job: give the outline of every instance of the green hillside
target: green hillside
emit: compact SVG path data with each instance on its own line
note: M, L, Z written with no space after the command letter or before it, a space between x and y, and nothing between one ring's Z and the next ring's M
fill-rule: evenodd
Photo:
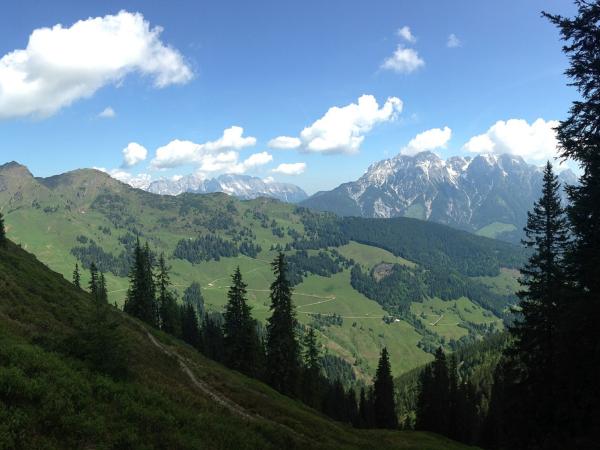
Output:
M114 378L102 374L86 362L71 356L73 349L68 346L74 337L91 326L94 308L91 296L75 287L11 242L0 250L0 449L161 448L177 449L262 448L347 448L458 449L466 447L431 434L407 432L359 431L327 419L309 408L277 393L261 383L230 371L207 359L191 348L127 316L113 307L108 307L109 320L115 323L122 338L128 374Z
M225 302L230 273L239 265L248 288L253 314L261 321L268 315L268 288L271 281L270 263L280 249L289 256L296 284L294 297L300 322L318 327L320 340L328 351L351 364L359 378L371 379L381 346L389 347L392 366L398 374L430 361L432 350L441 344L453 349L457 339L477 339L488 331L501 328L504 311L515 299L513 293L501 288L507 284L506 277L513 277L522 256L515 247L434 224L411 219L374 220L370 219L343 219L267 199L240 201L224 194L160 196L134 189L96 170L80 170L44 179L34 178L26 168L14 162L0 167L0 208L6 217L8 236L53 269L70 279L75 263L86 268L92 260L107 274L109 301L121 305L125 296L131 249L136 237L148 242L155 253L164 252L172 269L172 281L180 294L193 282L200 283L208 310L221 311ZM333 323L321 319L332 315L341 318ZM388 292L398 293L390 304ZM432 317L446 317L433 325ZM84 270L82 283L88 283Z

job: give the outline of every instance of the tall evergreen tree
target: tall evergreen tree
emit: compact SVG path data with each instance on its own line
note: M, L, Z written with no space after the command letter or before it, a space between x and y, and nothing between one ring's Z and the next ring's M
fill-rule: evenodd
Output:
M303 349L303 362L302 385L302 400L309 405L313 407L317 407L319 402L319 398L321 394L319 391L319 386L321 379L321 365L320 361L321 357L315 331L311 326L305 334L302 341Z
M4 246L6 242L6 238L5 223L3 214L0 211L0 246Z
M81 279L78 265L76 262L72 277L73 283L77 288L81 288Z
M266 353L267 359L266 370L267 380L276 390L289 395L294 395L297 389L299 366L299 348L295 333L296 323L295 313L292 301L292 290L286 274L286 262L283 253L279 253L272 265L275 275L275 279L271 285L270 295L272 316L267 320L267 332Z
M203 322L201 330L201 348L203 353L208 357L216 361L223 362L225 355L223 329L222 324L223 322L221 314L212 314L206 313Z
M124 311L133 316L155 327L159 327L158 315L152 266L152 257L147 243L143 248L138 239L134 251L133 264L129 276L129 286L124 306Z
M203 318L205 314L205 309L204 300L201 289L201 285L197 282L192 282L185 290L183 296L183 302L192 304L197 312L199 318Z
M524 288L519 294L520 300L520 317L511 329L514 340L508 351L515 357L507 360L515 362L518 373L513 392L516 401L520 402L519 409L530 422L526 428L515 422L514 430L522 429L525 435L518 438L522 444L530 437L534 440L543 439L560 425L555 421L553 404L555 400L557 365L557 352L559 324L563 317L566 275L564 265L564 255L568 242L568 230L566 217L559 198L560 184L553 172L552 165L548 162L545 168L541 198L534 204L533 211L528 213L528 220L525 229L526 238L522 242L533 251L526 266L521 270L522 275L521 283ZM513 414L506 420L517 419L517 415ZM539 442L530 445L543 445Z
M600 329L597 323L600 311L600 53L600 1L576 0L577 13L574 18L570 18L544 13L549 20L559 28L565 44L562 49L569 59L570 65L566 72L579 94L579 98L573 102L567 118L558 125L557 132L562 157L574 160L583 171L577 185L567 187L571 205L567 208L573 236L573 244L567 255L569 273L572 284L572 291L563 314L560 357L560 387L555 399L555 409L562 418L561 429L566 440L588 440L591 444L597 437L597 431L600 427L600 390L597 386L600 377Z
M440 346L436 352L432 363L425 368L421 375L420 382L420 390L417 407L417 429L431 431L447 435L449 434L449 422L448 418L451 411L450 394L450 380L446 358L443 350Z
M175 295L171 290L171 285L169 272L170 268L167 264L163 254L161 254L158 261L155 279L160 320L160 326L163 331L172 335L177 336L181 335L181 326L179 309L176 302Z
M90 292L94 298L94 299L98 299L99 289L99 276L97 267L93 261L90 265L90 280L88 286Z
M374 405L375 423L378 428L385 428L394 429L398 427L394 393L394 386L393 381L387 348L383 347L381 353L374 381L373 390L373 399Z
M181 330L182 328L181 336L184 341L190 345L198 349L200 348L201 340L197 313L191 303L185 303L180 307L181 321Z
M251 308L247 303L247 293L246 289L247 285L243 282L240 270L238 265L232 277L232 283L227 294L228 300L225 307L223 329L225 352L225 363L230 367L246 374L251 375L257 372L257 366L258 341L256 330L255 323L251 315Z
M108 303L108 294L105 276L103 272L100 272L98 278L97 300L99 303L106 304Z

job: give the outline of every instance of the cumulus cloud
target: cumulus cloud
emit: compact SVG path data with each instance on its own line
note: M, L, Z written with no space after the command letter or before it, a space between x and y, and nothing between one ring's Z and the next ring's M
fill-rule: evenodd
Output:
M418 134L409 142L407 146L402 149L401 153L405 155L414 155L423 151L429 151L441 148L446 148L447 144L451 138L452 130L446 126L443 128L434 128Z
M403 28L398 29L396 34L403 39L410 43L416 43L416 38L412 33L410 27L406 26L401 27Z
M425 61L419 56L417 51L411 48L406 48L400 43L393 55L385 59L381 66L382 69L391 70L398 73L408 74L417 70L425 65Z
M155 87L162 88L169 85L186 83L192 78L193 74L180 52L162 42L160 38L162 27L151 27L142 14L122 11L117 14L81 20L69 27L58 24L50 28L38 28L30 34L27 47L9 52L0 58L0 119L32 115L46 117L79 99L90 97L99 89L108 84L118 84L129 74L135 72L151 77Z
M239 155L237 151L256 144L256 138L243 136L244 128L237 126L233 126L223 131L222 137L215 141L211 141L201 144L186 140L182 140L176 139L161 147L156 150L156 155L152 162L152 167L157 169L172 168L189 164L196 164L209 166L230 163L233 161L237 162Z
M123 156L123 160L122 167L127 168L131 167L143 161L147 158L148 152L146 148L139 144L135 142L130 142L122 151Z
M521 119L510 119L506 121L498 121L484 133L473 137L464 145L464 149L473 153L511 154L520 156L533 163L542 163L557 156L558 142L554 128L558 125L558 121L551 120L546 121L540 117L531 124Z
M456 48L461 46L462 44L461 40L453 33L452 33L448 36L447 43L448 44L446 44L448 48Z
M110 107L107 107L97 115L100 118L113 118L117 115L116 114L113 108L109 106Z
M301 131L299 138L280 136L269 142L280 144L285 143L289 148L297 148L305 152L320 153L357 153L366 134L377 124L394 120L402 110L403 105L401 100L396 97L390 97L380 108L374 96L370 95L362 95L357 102L340 107L335 106L330 108L322 117ZM291 144L300 144L292 147Z
M285 163L279 164L279 166L272 170L272 172L287 175L299 175L303 173L306 169L306 163L300 162L298 163Z
M302 143L300 139L295 137L282 136L278 136L278 137L271 139L268 144L269 148L280 149L296 149L300 147Z

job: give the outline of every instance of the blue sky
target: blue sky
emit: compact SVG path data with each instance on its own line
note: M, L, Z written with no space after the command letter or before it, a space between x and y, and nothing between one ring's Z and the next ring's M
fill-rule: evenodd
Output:
M3 6L0 28L0 161L18 160L40 177L82 167L102 167L123 178L143 174L154 179L197 172L207 177L231 171L296 183L310 193L358 178L372 162L395 155L429 149L445 156L482 152L515 153L537 164L554 154L553 121L562 119L575 95L563 75L566 64L556 30L540 16L540 10L572 15L574 8L568 0L462 1L239 1L199 2L185 1L10 2ZM288 149L276 148L273 138L285 136ZM98 117L108 107L113 117Z

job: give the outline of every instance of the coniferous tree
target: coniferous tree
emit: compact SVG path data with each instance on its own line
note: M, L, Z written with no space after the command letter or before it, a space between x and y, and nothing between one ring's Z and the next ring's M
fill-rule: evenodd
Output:
M292 290L286 274L286 262L283 253L279 253L272 265L275 275L275 279L271 286L270 298L272 315L267 321L267 331L266 354L267 359L266 370L267 380L276 390L289 395L294 395L297 388L299 365L299 348L295 333L296 323L295 313L292 301Z
M90 292L94 298L94 299L98 299L99 289L99 278L97 266L92 262L90 266L90 280L88 286Z
M6 238L5 223L3 214L0 211L0 246L4 246L6 242Z
M109 303L108 302L108 294L105 276L103 272L100 272L98 278L97 301L103 304Z
M73 273L73 283L77 288L81 288L81 279L78 265L76 262L75 267Z
M315 331L313 328L309 328L302 340L303 349L302 397L303 401L309 405L315 407L318 405L320 393L319 390L321 366L320 361L320 353Z
M155 280L157 295L157 299L160 318L160 326L163 331L175 336L179 336L181 332L181 326L179 310L176 302L175 295L170 288L171 285L169 271L170 269L165 261L164 254L161 254L158 261Z
M393 381L387 348L383 347L381 353L373 385L373 400L375 419L375 423L378 428L384 428L395 429L398 425L394 394L394 386Z
M230 367L246 374L251 375L257 372L257 367L258 339L256 333L255 323L251 315L251 307L247 304L246 291L247 285L243 282L241 273L238 266L232 276L232 284L228 292L228 300L225 307L223 329L225 352L225 363Z
M580 97L573 102L568 117L556 128L562 157L574 160L581 167L582 174L577 185L567 187L571 205L567 209L573 239L573 243L566 255L571 289L562 316L559 356L560 366L558 370L558 391L554 393L554 408L562 419L559 431L564 441L597 443L597 431L600 427L600 390L597 383L600 378L600 330L597 323L600 312L600 130L599 122L600 70L600 1L576 0L577 13L574 18L570 18L544 13L560 30L564 43L563 50L569 59L570 65L566 73L578 91Z
M560 202L560 185L549 161L545 167L541 199L534 204L533 211L528 213L528 220L525 229L526 238L522 242L534 251L526 265L521 271L522 275L521 284L524 288L520 293L519 318L511 329L514 339L507 351L514 357L506 360L514 362L517 376L513 381L512 395L520 414L510 414L505 420L514 422L512 438L522 444L532 439L531 445L543 445L540 441L560 425L555 420L555 410L554 406L556 387L558 334L563 315L566 294L565 285L566 275L564 263L564 255L568 242L568 229L565 214ZM523 427L523 419L529 422L527 426ZM523 430L523 435L519 436L516 430Z
M158 310L156 302L155 287L153 276L152 263L152 257L147 243L143 248L138 239L134 251L134 261L129 276L129 286L124 306L124 311L153 326L159 327L158 314Z
M201 330L201 348L203 353L208 357L216 361L222 362L225 354L224 345L223 329L222 324L223 322L221 314L210 314L206 313L204 318Z
M201 285L197 282L192 282L185 290L183 296L183 302L192 304L195 309L197 313L199 318L204 318L205 312L204 299L201 290Z
M431 431L447 435L449 434L449 424L448 417L451 411L450 394L450 380L446 358L443 349L440 347L435 353L433 362L425 368L421 375L420 384L420 390L417 409L417 429Z
M184 341L190 345L198 349L200 348L201 340L200 330L199 329L197 313L191 303L185 303L180 307L181 321L181 330L182 328L181 336Z

